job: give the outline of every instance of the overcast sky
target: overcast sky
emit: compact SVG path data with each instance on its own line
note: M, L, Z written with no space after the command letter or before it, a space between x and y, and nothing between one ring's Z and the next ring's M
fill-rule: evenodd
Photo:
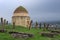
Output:
M2 17L6 19L10 22L11 22L11 19L13 18L11 18L15 9L20 6L21 6L25 7L28 11L31 18L32 19L35 21L45 22L46 21L60 21L60 0L0 0L0 17Z

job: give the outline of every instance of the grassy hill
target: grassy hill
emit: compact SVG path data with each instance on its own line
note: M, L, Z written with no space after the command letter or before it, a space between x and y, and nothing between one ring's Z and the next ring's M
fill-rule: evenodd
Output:
M15 29L12 29L12 25L8 25L4 27L7 31L6 33L1 33L0 31L0 40L60 40L60 35L58 35L55 37L54 38L44 37L40 35L40 32L43 32L43 30L41 29L30 28L32 29L30 30L27 28L22 27L20 26L16 26ZM11 31L13 31L11 30L18 32L22 32L34 34L34 37L26 39L20 38L14 38L7 32ZM2 28L0 25L0 30ZM46 32L47 32L49 31L44 31Z

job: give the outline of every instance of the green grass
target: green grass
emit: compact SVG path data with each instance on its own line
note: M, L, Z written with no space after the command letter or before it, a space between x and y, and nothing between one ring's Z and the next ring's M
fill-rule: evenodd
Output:
M0 33L0 40L60 40L60 35L58 35L54 38L44 37L40 35L40 31L41 32L44 30L40 29L31 28L31 30L30 30L27 28L19 26L16 26L15 29L12 29L12 25L7 25L4 27L8 32L6 33ZM26 39L20 38L14 38L9 34L8 34L9 31L13 31L11 30L18 32L22 32L34 34L34 37ZM0 25L0 30L2 28ZM46 32L47 32L49 31L44 31Z

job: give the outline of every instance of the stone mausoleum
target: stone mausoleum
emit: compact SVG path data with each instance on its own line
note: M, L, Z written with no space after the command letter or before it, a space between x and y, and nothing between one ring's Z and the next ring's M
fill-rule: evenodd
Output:
M16 8L13 14L12 19L12 24L14 21L16 26L21 26L28 27L30 23L30 18L28 12L24 7L20 6L17 8Z

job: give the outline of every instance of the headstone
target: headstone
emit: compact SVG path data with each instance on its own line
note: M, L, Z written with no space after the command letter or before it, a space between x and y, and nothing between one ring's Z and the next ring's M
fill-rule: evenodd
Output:
M8 21L6 23L8 26Z
M7 30L1 29L0 28L0 32L3 33L7 32Z
M4 19L4 25L6 25L6 19Z
M3 18L1 18L1 24L3 30L4 28Z
M38 23L36 21L35 28L38 28Z
M33 34L25 33L23 33L19 32L21 33L17 32L12 32L14 31L8 33L10 34L15 38L29 38L33 37Z
M30 22L29 29L29 31L31 27L33 22L32 20Z
M51 32L47 33L49 32L43 32L42 31L41 36L47 37L51 37L52 38L56 36L56 34L54 33L49 33Z
M41 30L41 23L39 23L39 27Z
M49 24L45 24L47 25L46 29L50 28L49 27Z
M60 34L60 31L58 30L52 30L51 32L53 33Z
M1 24L3 24L3 18L1 18Z
M3 18L1 18L1 23L2 29L0 29L0 32L4 32L2 33L7 32L4 28L4 25ZM4 19L4 21L5 21L5 20Z
M46 23L44 23L44 26L43 31L47 30L46 29Z
M13 29L15 29L15 22L13 22Z

